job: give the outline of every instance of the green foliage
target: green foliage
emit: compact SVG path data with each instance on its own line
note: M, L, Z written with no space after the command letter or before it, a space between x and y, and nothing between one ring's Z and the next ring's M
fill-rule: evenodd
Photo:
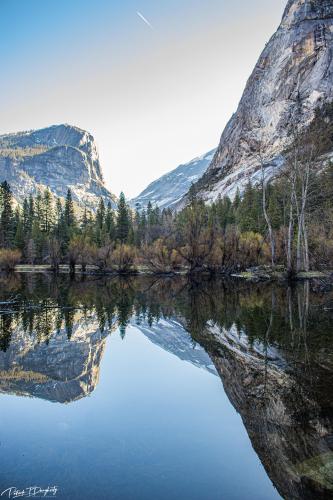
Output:
M9 184L5 180L0 186L0 206L1 210L0 225L0 240L2 247L9 248L13 245L14 241L15 231L15 220L13 210L13 199L11 190Z
M262 232L264 227L264 223L262 213L262 199L261 190L252 186L253 185L249 182L246 187L242 198L236 211L236 221L239 227L242 232Z
M117 210L117 239L122 243L126 243L128 239L130 228L130 222L131 224L130 218L129 209L126 203L124 193L121 193L119 199Z
M85 209L80 213L75 209L71 191L68 191L65 201L54 197L48 189L24 201L22 207L13 208L13 199L9 184L5 182L0 185L0 244L2 248L17 249L21 252L23 261L30 263L49 263L56 271L61 263L69 264L73 273L77 264L85 271L88 264L92 264L102 271L112 271L127 272L143 265L155 272L170 273L184 268L190 272L203 271L228 273L260 264L270 264L268 228L263 215L263 193L261 188L248 183L243 194L237 191L233 202L227 197L219 197L212 205L207 205L198 197L195 187L190 189L188 205L176 214L169 209L163 211L149 203L146 210L133 212L126 202L125 195L121 193L116 211L101 198L95 214ZM325 170L317 174L311 185L311 198L306 212L309 237L309 248L313 267L322 268L333 267L333 167L331 163ZM266 206L274 233L277 264L286 265L286 241L289 217L291 189L287 177L281 177L266 187ZM292 222L292 235L295 240L297 232L297 220L295 211Z

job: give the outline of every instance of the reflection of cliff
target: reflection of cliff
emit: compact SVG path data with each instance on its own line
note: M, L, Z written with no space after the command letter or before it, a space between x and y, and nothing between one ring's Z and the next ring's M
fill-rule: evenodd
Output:
M20 325L14 329L9 347L6 352L0 352L0 393L13 393L17 395L31 396L62 403L74 401L91 393L95 388L98 382L100 362L104 351L107 333L101 333L98 323L94 317L84 318L79 318L79 313L76 313L75 322L70 340L68 338L68 333L63 329L53 334L47 342L38 342L37 338L24 331Z
M61 276L54 280L41 276L35 277L27 275L0 288L3 312L0 316L0 392L39 397L53 401L68 402L90 394L96 386L107 333L118 326L121 337L125 336L127 324L136 325L150 341L182 359L212 371L211 360L215 365L231 402L241 415L252 443L266 470L281 495L288 499L314 499L333 498L333 375L332 326L333 294L311 294L309 284L288 288L267 284L254 285L236 281L210 280L160 279L146 277L75 282ZM198 348L198 343L208 354Z
M318 356L309 363L306 357L294 355L292 351L265 348L264 344L250 344L245 334L238 335L236 328L224 329L210 327L202 337L202 343L207 349L218 371L229 399L242 418L254 448L259 456L268 474L281 495L288 499L322 499L333 498L333 395L329 392L333 384L333 359L328 357L322 362L322 350L318 347Z
M179 322L174 319L162 319L150 325L147 321L134 322L135 327L139 329L152 343L160 347L166 351L178 357L180 360L188 362L199 368L202 368L215 375L217 374L214 366L206 351L198 344L193 341L190 335Z

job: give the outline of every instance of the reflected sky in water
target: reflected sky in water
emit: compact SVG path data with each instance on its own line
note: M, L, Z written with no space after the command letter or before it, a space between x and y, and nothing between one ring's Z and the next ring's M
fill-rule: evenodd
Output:
M70 283L66 278L14 277L10 285L1 288L0 339L0 491L11 486L59 486L58 498L79 499L149 499L153 498L220 499L327 498L332 484L332 356L331 295L315 296L308 285L291 289L267 285L256 286L222 281L191 283L181 279L172 280L138 279Z
M217 499L222 498L278 498L253 448L241 421L225 395L219 378L186 362L150 343L136 327L130 326L123 341L117 331L108 339L100 370L100 380L95 390L90 396L70 404L56 404L37 399L1 396L1 445L0 449L1 465L0 480L2 489L11 485L22 487L33 484L43 485L54 484L59 485L59 498L117 498L121 499L180 498Z

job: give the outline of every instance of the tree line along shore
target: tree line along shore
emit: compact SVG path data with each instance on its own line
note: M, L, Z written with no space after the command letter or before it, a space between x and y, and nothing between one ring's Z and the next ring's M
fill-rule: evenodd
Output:
M276 272L289 278L306 273L333 270L333 166L328 154L333 148L333 104L318 111L315 119L306 131L299 132L296 125L292 129L293 139L288 150L284 167L271 178L267 178L264 160L262 155L263 143L256 144L261 181L255 185L248 183L242 194L238 190L233 200L227 197L219 197L214 203L205 204L197 193L195 185L190 189L185 207L175 213L168 209L161 210L149 203L145 210L132 210L121 192L116 209L101 199L94 213L85 208L78 211L69 188L66 199L55 198L48 189L24 200L22 206L15 205L10 185L5 180L0 187L0 269L10 271L20 264L27 266L47 265L54 273L66 265L71 274L77 272L116 273L151 272L160 274L205 272L229 275L264 266L270 276Z

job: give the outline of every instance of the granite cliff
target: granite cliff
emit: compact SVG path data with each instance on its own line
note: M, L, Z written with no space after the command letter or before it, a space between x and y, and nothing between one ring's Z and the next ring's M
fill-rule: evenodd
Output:
M250 178L253 183L260 181L258 153L259 146L265 165L267 177L276 175L284 162L284 151L290 143L290 129L295 117L296 107L300 112L300 127L307 127L314 117L317 109L333 100L333 0L288 0L281 24L263 51L248 81L237 110L230 120L223 132L220 143L209 168L197 184L198 192L203 199L209 202L213 201L220 195L229 195L232 199L238 187L242 191Z
M114 203L115 198L105 187L98 153L94 139L91 134L74 126L66 125L58 125L40 130L10 134L0 136L0 181L7 180L11 186L15 198L20 204L28 196L48 187L55 196L65 197L69 187L72 191L74 200L81 206L85 205L92 209L96 208L99 198L103 197L104 201Z

